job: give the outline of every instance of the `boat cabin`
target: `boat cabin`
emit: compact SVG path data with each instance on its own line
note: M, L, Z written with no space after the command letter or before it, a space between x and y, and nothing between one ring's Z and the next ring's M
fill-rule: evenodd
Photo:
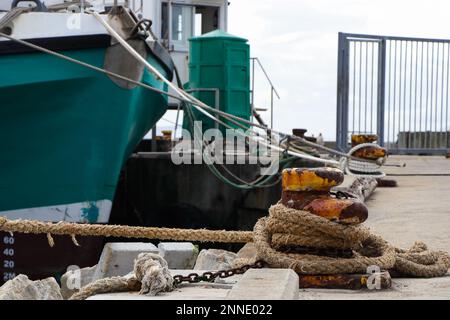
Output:
M228 0L141 0L130 0L130 5L138 14L153 21L153 32L159 37L166 48L170 51L175 63L179 69L181 79L184 83L188 81L188 62L189 44L188 39L219 29L227 32L227 16Z
M152 29L154 33L161 41L166 48L170 51L175 63L179 70L181 79L184 83L188 81L188 58L189 44L188 39L194 36L198 36L219 29L227 32L227 11L229 3L228 0L80 0L79 3L88 3L97 7L106 7L111 6L115 3L128 6L141 18L149 19L153 22ZM2 0L0 3L0 10L5 11L10 10L13 0ZM68 2L63 0L41 0L39 1L47 6ZM17 3L18 6L36 6L36 1L23 0Z

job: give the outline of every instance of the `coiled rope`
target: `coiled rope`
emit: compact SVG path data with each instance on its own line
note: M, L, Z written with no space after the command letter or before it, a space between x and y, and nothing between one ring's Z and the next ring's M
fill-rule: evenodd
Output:
M243 243L254 242L257 249L256 260L265 260L272 268L291 268L300 274L319 275L351 273L365 273L370 266L376 266L384 270L393 270L403 276L423 277L427 278L445 276L450 268L450 254L440 251L429 251L424 243L418 242L408 250L404 250L396 248L380 237L373 234L367 228L360 226L344 226L307 212L288 208L279 203L269 208L270 216L259 220L256 224L253 232L197 229L178 229L135 227L112 225L98 225L61 222L55 224L37 221L23 220L9 220L0 216L0 231L41 234L68 235L74 239L75 235L155 239L164 240L227 243ZM276 250L285 245L302 246L313 248L330 248L349 249L353 250L353 258L335 258L304 254L285 253ZM248 264L250 261L236 261L237 264Z
M315 275L366 273L369 266L376 266L383 270L394 270L398 275L427 278L445 276L450 268L450 254L440 251L429 251L425 244L418 242L409 250L404 250L396 248L380 237L373 234L367 228L360 226L344 226L307 212L288 208L281 204L276 204L269 209L269 217L260 219L254 227L254 241L258 252L256 260L264 260L273 268L291 268L300 274ZM285 253L275 250L284 245L294 245L315 248L329 248L352 249L354 254L354 258L334 258L303 254Z

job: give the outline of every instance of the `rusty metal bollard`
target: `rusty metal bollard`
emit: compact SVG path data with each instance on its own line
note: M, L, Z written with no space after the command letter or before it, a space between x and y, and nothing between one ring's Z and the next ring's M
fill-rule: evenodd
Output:
M358 145L369 143L373 143L378 141L378 135L372 134L359 134L357 135L355 134L351 136L351 139L352 147L354 147Z
M387 149L380 147L376 145L372 146L366 146L359 149L357 147L362 144L369 144L378 141L378 135L352 135L351 139L352 145L356 149L353 153L352 156L363 159L370 160L376 160L384 158L388 156ZM398 186L397 181L393 180L383 179L377 179L378 187L383 188L394 188Z
M282 171L282 181L283 189L281 202L286 206L294 209L307 211L313 214L344 225L359 225L368 219L368 210L365 204L354 198L342 198L332 194L331 189L343 183L344 175L341 170L330 168L293 168ZM348 274L326 275L299 275L299 281L300 288L344 289L359 290L370 288L369 283L374 275L370 274ZM323 256L342 259L351 258L354 254L352 250L328 248L314 248L285 245L277 249L288 253L292 253ZM391 278L389 272L384 271L377 275L379 282L379 289L386 289L391 287Z
M332 221L349 225L357 225L362 223L368 219L368 211L365 204L354 198L338 197L331 193L331 189L343 183L344 179L344 175L342 171L338 169L328 168L296 168L292 169L287 169L282 172L283 189L281 202L287 207L299 210L304 210Z
M365 144L370 144L375 143L379 139L377 135L352 135L351 139L352 147L356 149L352 156L363 159L370 160L376 160L387 157L388 155L387 149L377 146L379 145L367 146L363 147L359 149L354 147Z

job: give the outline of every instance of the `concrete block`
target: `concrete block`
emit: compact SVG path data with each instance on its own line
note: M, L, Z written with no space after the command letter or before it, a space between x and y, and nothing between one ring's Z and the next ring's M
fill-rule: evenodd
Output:
M94 281L108 277L123 276L133 271L134 265L134 261L140 253L151 253L158 254L159 252L156 246L150 243L107 243L104 248L92 280Z
M237 254L232 252L216 249L210 249L208 250L202 250L199 255L194 268L196 270L222 270L231 269L233 265L234 260L237 258Z
M299 277L292 269L251 269L246 272L242 278L230 291L227 296L226 300L297 300L299 295Z
M163 242L159 243L158 247L160 255L166 260L170 269L193 269L198 255L198 248L191 243L186 242L180 243L167 243Z
M89 267L80 269L74 266L73 267L69 267L67 272L61 277L61 294L65 300L69 299L72 295L76 293L83 287L92 282L93 277L95 274L97 266Z
M239 259L243 259L254 260L257 255L257 251L256 247L254 243L247 243L245 246L238 251L237 256Z

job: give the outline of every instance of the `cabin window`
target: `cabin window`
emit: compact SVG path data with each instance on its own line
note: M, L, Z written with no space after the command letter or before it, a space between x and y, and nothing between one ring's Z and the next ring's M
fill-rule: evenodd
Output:
M189 46L188 41L192 36L198 36L210 32L219 28L219 17L220 7L197 5L187 5L174 3L170 6L166 2L162 2L162 13L161 38L169 50L182 51L188 51ZM169 10L171 6L171 16Z
M169 23L169 7L167 3L162 3L162 33L161 38L171 45L169 49L174 50L179 50L183 51L188 49L188 39L192 37L193 33L194 7L185 5L173 4L172 7L172 18ZM170 22L170 28L168 27ZM170 40L169 37L169 32L170 33Z

